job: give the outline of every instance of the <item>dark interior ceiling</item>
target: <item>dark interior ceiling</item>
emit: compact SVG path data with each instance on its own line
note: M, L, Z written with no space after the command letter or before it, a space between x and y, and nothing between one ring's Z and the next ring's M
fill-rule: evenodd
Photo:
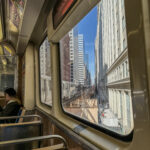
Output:
M41 12L38 19L32 34L31 37L31 41L35 43L35 44L39 46L44 39L47 34L47 18L49 14L49 13L52 9L56 1L52 0L45 0L45 3L44 4Z

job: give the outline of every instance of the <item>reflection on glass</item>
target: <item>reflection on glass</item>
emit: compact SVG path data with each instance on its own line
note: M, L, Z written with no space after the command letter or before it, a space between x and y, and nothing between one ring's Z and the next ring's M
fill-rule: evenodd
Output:
M17 88L15 87L17 82L16 83L17 77L17 61L16 56L11 55L13 54L12 50L5 45L1 46L0 47L0 96L4 95L3 94L3 92L6 88L10 87L8 88Z
M56 28L65 16L69 9L74 5L77 0L61 0L57 1L57 2L54 8L53 13L53 20L54 28Z
M62 91L62 104L65 111L70 113L83 119L123 135L129 134L133 128L133 120L131 96L130 83L128 65L128 53L125 16L124 6L121 5L125 4L118 0L113 1L107 0L101 0L101 2L80 22L68 33L60 40L61 68L61 75L62 83L61 81Z
M52 96L51 85L52 87L51 78L51 70L50 55L50 46L48 40L48 38L46 38L40 47L40 72L41 94L41 99L42 103L49 105L52 105Z
M22 18L23 16L23 12L25 4L25 0L9 0L9 4L8 2L9 8L9 22L10 30L15 31L13 32L17 32L19 30L19 26Z

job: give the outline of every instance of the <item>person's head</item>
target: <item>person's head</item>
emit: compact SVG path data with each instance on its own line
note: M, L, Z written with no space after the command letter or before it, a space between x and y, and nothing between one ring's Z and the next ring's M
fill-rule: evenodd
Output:
M16 97L16 91L12 88L7 88L4 92L6 100L7 101L11 100L11 99Z

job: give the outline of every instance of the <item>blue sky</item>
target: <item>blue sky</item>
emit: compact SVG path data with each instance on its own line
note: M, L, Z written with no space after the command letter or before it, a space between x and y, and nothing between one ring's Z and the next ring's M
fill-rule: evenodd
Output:
M97 26L97 7L94 7L91 12L78 23L78 30L79 34L83 34L84 35L84 39L85 51L88 53L89 57L89 70L91 73L92 82L94 82L95 74L95 53L94 51L96 34Z

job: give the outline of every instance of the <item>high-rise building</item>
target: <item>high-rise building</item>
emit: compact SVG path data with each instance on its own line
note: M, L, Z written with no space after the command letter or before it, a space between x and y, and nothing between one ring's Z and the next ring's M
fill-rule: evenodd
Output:
M133 125L132 103L131 102L130 82L129 78L128 59L128 53L126 29L125 15L124 4L124 0L114 0L116 1L108 0L102 0L98 5L98 18L97 31L97 35L95 43L95 50L96 76L95 81L97 88L99 103L99 107L103 107L107 104L109 104L109 107L112 112L118 119L119 123L122 128L122 132L126 133Z
M102 36L103 36L102 32L103 22L103 17L102 15L103 9L102 5L99 4L98 7L97 12L97 21L98 19L97 26L97 33L95 43L95 68L96 72L95 79L96 87L96 91L98 95L98 100L99 108L101 105L105 105L108 101L108 89L106 88L107 80L106 72L108 67L107 63L104 62L104 57L105 53L107 56L106 49L102 48L104 47L104 40ZM106 57L106 61L108 60ZM99 120L100 122L100 119Z
M83 34L79 34L78 37L78 73L79 77L78 75L79 83L79 84L84 85L84 73L85 75L84 70L84 43Z
M85 71L85 81L84 82L85 86L90 86L91 84L91 79L89 75L90 75L89 68L89 56L87 52L85 51L84 57Z
M85 64L87 69L89 70L89 57L88 59L89 56L87 52L85 50L84 52L84 64Z
M72 83L77 84L78 84L78 30L77 26L75 27L69 32L70 44L70 66L71 70L70 68L70 73L71 77L70 78Z

